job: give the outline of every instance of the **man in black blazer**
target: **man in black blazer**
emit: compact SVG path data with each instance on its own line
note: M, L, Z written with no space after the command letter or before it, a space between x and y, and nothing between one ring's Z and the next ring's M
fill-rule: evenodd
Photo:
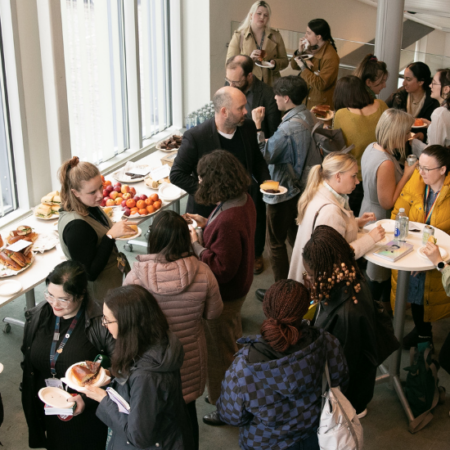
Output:
M259 149L257 138L257 131L254 122L246 118L246 96L239 90L232 87L223 87L216 92L213 99L215 111L215 117L208 120L202 124L188 130L184 133L182 142L170 173L171 182L189 193L187 212L208 217L216 205L208 206L197 204L194 199L198 186L197 164L202 156L216 149L221 149L229 151L238 158L247 170L252 179L252 184L249 188L249 192L255 203L257 214L257 219L255 239L255 273L261 273L264 268L262 258L265 243L266 223L266 207L263 201L259 186L263 182L270 179L270 174L266 163Z
M247 99L246 109L248 119L252 119L252 110L259 107L265 107L265 116L260 127L266 138L270 138L277 129L281 121L281 114L277 106L274 96L275 95L273 89L253 75L254 62L248 55L237 55L232 57L227 61L226 68L226 84L239 89L246 95Z

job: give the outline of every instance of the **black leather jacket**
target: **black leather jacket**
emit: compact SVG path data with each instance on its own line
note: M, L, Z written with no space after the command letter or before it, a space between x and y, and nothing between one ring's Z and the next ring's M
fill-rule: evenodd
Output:
M35 386L36 381L30 359L30 352L32 343L42 318L47 317L53 313L49 304L44 300L34 308L25 312L26 321L25 324L23 344L21 350L24 356L21 366L23 370L22 389L22 403L29 430L29 448L46 448L45 428L40 419L41 415L37 413L35 409L37 394L37 390ZM99 305L90 300L87 305L85 311L85 330L88 340L98 349L100 353L111 356L114 349L115 340L106 328L102 326L101 322L102 316L102 311Z

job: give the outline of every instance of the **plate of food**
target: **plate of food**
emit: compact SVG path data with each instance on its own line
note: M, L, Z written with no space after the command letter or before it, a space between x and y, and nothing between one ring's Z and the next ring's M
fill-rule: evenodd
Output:
M52 206L45 204L41 204L39 205L33 209L34 216L39 219L42 220L53 220L58 219L59 215L58 211L53 209L53 206ZM59 209L61 207L57 207L59 211Z
M149 176L147 176L144 181L146 185L149 189L156 190L158 190L161 185L165 183L170 184L170 180L168 177L166 178L161 179L157 181L155 181Z
M6 244L11 245L20 240L24 240L33 243L36 241L39 235L38 233L35 233L31 227L26 225L21 225L14 230L10 231L9 235L6 239Z
M34 242L33 246L32 251L36 253L36 252L43 253L52 249L59 243L59 235L54 231L49 232L39 233L38 239Z
M275 65L268 61L256 61L255 64L256 65L262 68L264 68L271 69L275 67Z
M42 402L51 407L61 409L72 409L76 402L70 401L73 398L71 394L60 388L54 387L46 387L38 390L38 395Z
M65 373L65 378L61 379L66 385L75 390L81 392L86 392L85 386L87 385L97 387L108 385L111 379L109 372L102 367L101 366L101 362L84 361L71 365Z
M444 261L446 260L448 256L448 252L443 248L442 247L438 247L440 252L441 257ZM417 249L417 253L423 258L429 261L429 259L423 252L425 246L422 246Z
M426 128L427 126L427 124L421 119L415 119L414 124L413 123L412 128Z
M279 182L271 180L269 180L264 182L264 183L260 185L260 192L267 195L271 195L276 196L285 194L288 191L286 187L280 186Z
M182 140L182 136L180 135L173 135L168 138L164 140L157 143L155 148L164 152L172 152L178 150L181 145Z
M142 230L136 225L128 224L128 226L135 230L135 234L131 235L124 236L119 238L116 238L116 240L123 241L127 241L138 237L142 234Z
M135 183L143 181L148 174L151 170L151 167L148 165L133 165L131 166L127 164L125 167L117 171L112 174L117 181L121 183Z
M329 105L317 105L312 108L311 111L315 116L318 120L325 121L331 120L334 116L334 112L331 109Z
M21 252L14 252L6 249L0 250L0 278L4 278L13 276L17 275L26 270L33 264L35 258L30 249L29 255L25 255Z
M145 194L137 195L134 198L126 200L124 205L122 205L123 216L121 217L124 219L138 219L155 214L162 207L162 202L156 193L147 197Z

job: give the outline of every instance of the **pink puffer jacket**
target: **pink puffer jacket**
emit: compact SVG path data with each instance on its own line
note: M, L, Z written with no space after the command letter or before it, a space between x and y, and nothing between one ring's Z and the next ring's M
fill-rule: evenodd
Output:
M195 400L203 394L206 382L207 364L206 342L202 320L217 319L223 310L223 305L216 279L209 267L194 256L183 258L173 262L161 261L156 254L138 255L137 260L131 271L127 276L124 284L137 284L142 286L152 293L163 311L168 321L170 329L176 334L184 347L185 357L181 372L183 394L185 402L189 403Z

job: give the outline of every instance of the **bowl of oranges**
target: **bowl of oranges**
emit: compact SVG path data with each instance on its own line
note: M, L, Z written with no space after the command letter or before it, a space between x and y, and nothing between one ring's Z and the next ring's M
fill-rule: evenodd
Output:
M122 203L122 207L123 213L124 218L135 219L151 215L156 213L162 207L162 202L156 193L149 196L144 195L146 194L137 195L132 198L128 199Z

